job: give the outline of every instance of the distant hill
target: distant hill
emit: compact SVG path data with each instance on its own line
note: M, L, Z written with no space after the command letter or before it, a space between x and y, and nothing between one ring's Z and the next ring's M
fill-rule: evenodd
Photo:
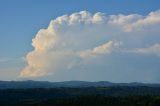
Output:
M56 82L40 81L35 81L30 80L26 81L0 81L0 89L17 89L24 88L22 89L33 88L50 88L65 87L69 87L73 88L78 87L104 87L119 86L140 86L155 87L160 87L160 84L156 84L142 83L135 82L131 83L113 83L106 81L93 82L81 81L72 81Z

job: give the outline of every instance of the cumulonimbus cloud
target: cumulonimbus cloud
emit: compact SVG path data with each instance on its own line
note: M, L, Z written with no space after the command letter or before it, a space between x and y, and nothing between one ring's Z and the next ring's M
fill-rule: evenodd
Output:
M64 15L57 18L51 21L47 29L41 29L32 41L32 45L34 48L34 50L28 53L26 57L27 64L25 68L20 72L20 77L36 77L54 74L56 71L66 69L73 63L76 63L77 60L82 62L86 58L92 58L109 55L111 53L118 50L120 45L124 42L124 43L128 43L126 47L130 47L135 43L137 39L139 39L140 34L144 34L146 30L152 30L158 26L160 27L160 10L152 12L146 16L138 15L140 14L122 15L123 14L117 15L107 15L103 13L99 12L92 14L86 11L77 12L70 15ZM130 41L130 37L136 38L131 40ZM153 29L147 29L151 27ZM134 37L131 35L135 34ZM150 35L145 35L148 36Z

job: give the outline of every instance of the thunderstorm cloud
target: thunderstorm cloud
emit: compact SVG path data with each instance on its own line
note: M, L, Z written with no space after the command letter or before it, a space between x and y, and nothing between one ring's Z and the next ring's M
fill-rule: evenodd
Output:
M124 14L112 15L108 15L104 13L98 12L94 14L87 11L76 12L69 15L64 15L52 20L49 24L48 28L44 29L40 29L36 35L32 40L32 45L35 49L27 54L26 59L27 64L21 72L19 76L24 78L32 77L38 77L56 74L56 72L66 70L71 70L75 69L76 70L78 66L84 65L85 67L89 67L92 65L98 65L100 61L102 61L107 64L107 57L119 54L124 54L128 55L132 54L141 55L145 54L160 56L160 38L158 34L160 34L160 10L152 12L145 16L138 14L122 15Z

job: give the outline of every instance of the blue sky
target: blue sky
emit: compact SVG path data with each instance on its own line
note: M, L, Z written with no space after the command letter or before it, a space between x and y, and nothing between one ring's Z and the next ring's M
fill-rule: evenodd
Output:
M0 3L0 75L0 80L22 80L17 77L21 71L26 65L27 63L24 59L28 53L35 48L31 46L32 40L40 29L47 28L49 25L50 21L55 19L60 16L67 14L70 15L76 12L84 11L88 11L90 14L94 14L98 12L105 13L107 18L108 15L115 15L122 14L126 16L130 14L138 14L142 16L147 16L150 12L154 12L159 10L160 1L156 0L150 1L143 0L139 1L124 0L120 1L114 0L103 0L99 1L95 0L89 1L83 0L79 1L71 0L67 1L63 0L29 0L16 0L12 1L8 0L1 0ZM42 77L38 77L34 78L30 77L25 79L44 80L58 81L65 80L92 80L90 81L99 80L107 80L115 82L131 82L135 81L146 82L159 82L160 80L157 75L159 68L158 64L160 64L159 57L153 55L145 56L142 54L139 55L135 54L114 53L109 56L102 57L110 60L111 61L106 61L99 59L100 63L93 63L85 64L81 62L69 71L69 73L62 69L53 75ZM124 46L124 48L134 47L135 48L143 48L148 46L153 47L151 46L158 47L154 44L159 44L157 28L156 31L140 32L143 34L151 34L156 35L152 37L148 36L145 38L132 38L134 39L138 39L136 45L132 44L128 44L128 46ZM133 42L125 39L130 39L131 37L128 38L122 37L114 39L116 33L109 37L105 37L103 36L101 37L108 40L100 40L95 43L91 44L88 48L94 48L96 46L100 47L99 45L111 40L120 42L123 41L124 43ZM134 73L139 73L133 70L142 70L139 74L133 74L133 79L132 77L124 78L124 76L130 76ZM119 62L115 58L118 54L119 59L124 60ZM86 72L80 71L82 67L85 67ZM127 50L130 52L138 52L134 50ZM85 42L83 47L78 47L84 50ZM129 34L137 34L137 32L133 32ZM145 68L147 64L151 64L146 68ZM102 35L107 32L103 31ZM79 67L75 72L74 70L78 67ZM105 70L113 70L111 71L103 71ZM76 62L81 60L76 59ZM114 66L119 67L121 68L115 68ZM140 42L143 40L142 45ZM128 67L125 67L127 63ZM104 70L102 71L96 71L98 70ZM90 59L94 62L95 60ZM119 69L121 71L116 71ZM147 70L146 73L144 70ZM93 37L93 41L95 40ZM109 42L105 44L109 44ZM74 58L78 57L73 57Z

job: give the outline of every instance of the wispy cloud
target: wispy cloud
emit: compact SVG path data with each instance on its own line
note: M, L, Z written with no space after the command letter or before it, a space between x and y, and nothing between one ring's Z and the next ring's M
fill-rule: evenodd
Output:
M152 45L148 47L140 48L136 48L132 50L129 51L131 52L141 54L151 55L155 55L160 56L160 44L157 43L157 44Z

